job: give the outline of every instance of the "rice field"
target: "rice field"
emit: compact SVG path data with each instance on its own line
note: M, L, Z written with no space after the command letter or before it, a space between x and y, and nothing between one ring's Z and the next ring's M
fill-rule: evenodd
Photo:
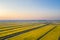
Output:
M56 24L52 23L41 23L37 22L39 23L0 23L0 40L60 40L60 23L56 23L58 24L54 23Z

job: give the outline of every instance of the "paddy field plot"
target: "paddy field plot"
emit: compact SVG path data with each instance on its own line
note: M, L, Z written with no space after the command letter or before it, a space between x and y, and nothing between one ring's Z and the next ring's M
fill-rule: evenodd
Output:
M5 24L0 24L0 40L6 40L4 39L9 40L59 40L60 34L60 30L59 32L60 28L60 24L58 25L59 24L54 24L48 23L50 24L44 23L20 23L14 24L16 23L9 23L11 24L7 23Z

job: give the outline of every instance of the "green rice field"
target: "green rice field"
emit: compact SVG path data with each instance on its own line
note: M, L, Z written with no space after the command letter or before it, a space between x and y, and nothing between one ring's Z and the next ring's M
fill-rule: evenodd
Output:
M60 40L60 23L38 23L40 22L34 23L11 23L7 22L9 23L0 23L0 40Z

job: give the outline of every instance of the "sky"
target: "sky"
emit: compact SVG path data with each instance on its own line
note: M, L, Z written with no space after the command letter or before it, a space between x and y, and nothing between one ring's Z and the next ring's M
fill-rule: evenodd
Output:
M0 0L0 20L60 20L60 0Z

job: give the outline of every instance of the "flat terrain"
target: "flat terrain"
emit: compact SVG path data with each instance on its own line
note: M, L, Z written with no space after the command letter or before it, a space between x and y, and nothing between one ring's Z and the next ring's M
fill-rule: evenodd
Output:
M60 23L0 23L0 40L6 40L4 39L9 40L60 40Z

